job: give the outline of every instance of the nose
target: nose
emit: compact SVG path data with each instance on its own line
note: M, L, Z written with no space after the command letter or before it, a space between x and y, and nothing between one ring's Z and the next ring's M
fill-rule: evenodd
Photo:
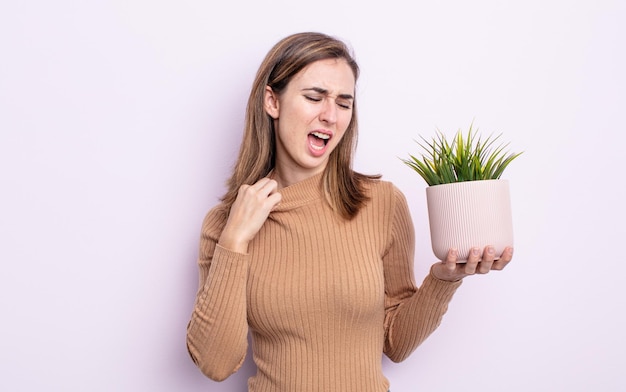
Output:
M324 102L321 108L320 117L319 115L321 121L326 123L333 124L337 121L337 108L335 103L333 99L327 98Z

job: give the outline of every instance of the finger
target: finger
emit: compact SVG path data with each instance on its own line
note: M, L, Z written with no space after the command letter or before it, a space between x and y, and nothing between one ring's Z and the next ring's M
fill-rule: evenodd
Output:
M468 259L465 265L465 273L469 275L475 274L481 257L481 253L479 248L474 247L470 250L469 254Z
M442 266L443 264L444 269L450 273L452 273L456 270L458 258L458 251L456 248L452 248L448 251L446 259L442 261Z
M511 247L506 247L499 259L494 262L492 266L493 271L494 270L501 270L505 268L512 259L513 255L513 248Z
M271 195L277 192L278 188L278 184L275 180L271 179L269 179L260 189L259 191L261 195L267 196Z
M488 273L491 269L494 262L495 256L495 250L493 246L486 246L483 252L483 256L481 261L478 267L478 273L483 274Z
M265 197L264 203L265 207L271 210L281 201L282 195L278 191L278 183L274 180L267 177L261 180L267 180L262 183L260 188L259 193Z
M277 188L277 182L274 180L270 178L266 177L264 177L251 186L255 191L262 192L268 194L272 191L270 190Z
M256 200L262 203L264 203L269 195L276 193L278 185L276 181L268 178L263 178L252 185L244 184L240 186L238 197L245 198L249 200Z
M272 210L279 204L282 199L282 195L278 192L275 192L270 195L269 196L266 201L267 205L271 208L269 209Z

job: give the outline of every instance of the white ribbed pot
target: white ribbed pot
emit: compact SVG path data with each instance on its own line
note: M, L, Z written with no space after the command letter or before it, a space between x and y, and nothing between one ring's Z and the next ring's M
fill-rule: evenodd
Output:
M432 248L436 257L441 260L445 259L450 248L457 248L459 262L466 262L471 248L475 246L482 249L488 245L494 246L496 255L500 255L506 246L513 246L513 237L512 216L508 181L500 179L486 180L470 181L430 186L426 188L427 203L431 237Z

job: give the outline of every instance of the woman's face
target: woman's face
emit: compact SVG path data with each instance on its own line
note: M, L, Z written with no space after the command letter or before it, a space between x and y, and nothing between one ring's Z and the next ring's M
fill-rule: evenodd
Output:
M305 179L323 171L328 161L329 156L343 137L352 117L355 88L355 80L353 72L344 59L326 59L312 63L294 76L280 95L275 94L270 87L266 87L265 102L265 110L274 120L277 144L276 153L276 171L282 176L289 177L293 182Z

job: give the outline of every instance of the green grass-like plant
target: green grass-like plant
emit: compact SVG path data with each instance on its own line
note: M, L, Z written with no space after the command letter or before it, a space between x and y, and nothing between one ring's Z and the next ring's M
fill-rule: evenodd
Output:
M471 127L465 136L459 129L450 141L445 136L439 129L437 135L430 141L421 136L423 142L415 141L423 150L421 159L409 154L410 159L400 159L407 165L414 170L426 181L429 186L456 182L493 179L499 179L505 169L521 153L509 153L506 149L509 144L496 144L501 135L495 137L491 136L484 139L478 137Z

